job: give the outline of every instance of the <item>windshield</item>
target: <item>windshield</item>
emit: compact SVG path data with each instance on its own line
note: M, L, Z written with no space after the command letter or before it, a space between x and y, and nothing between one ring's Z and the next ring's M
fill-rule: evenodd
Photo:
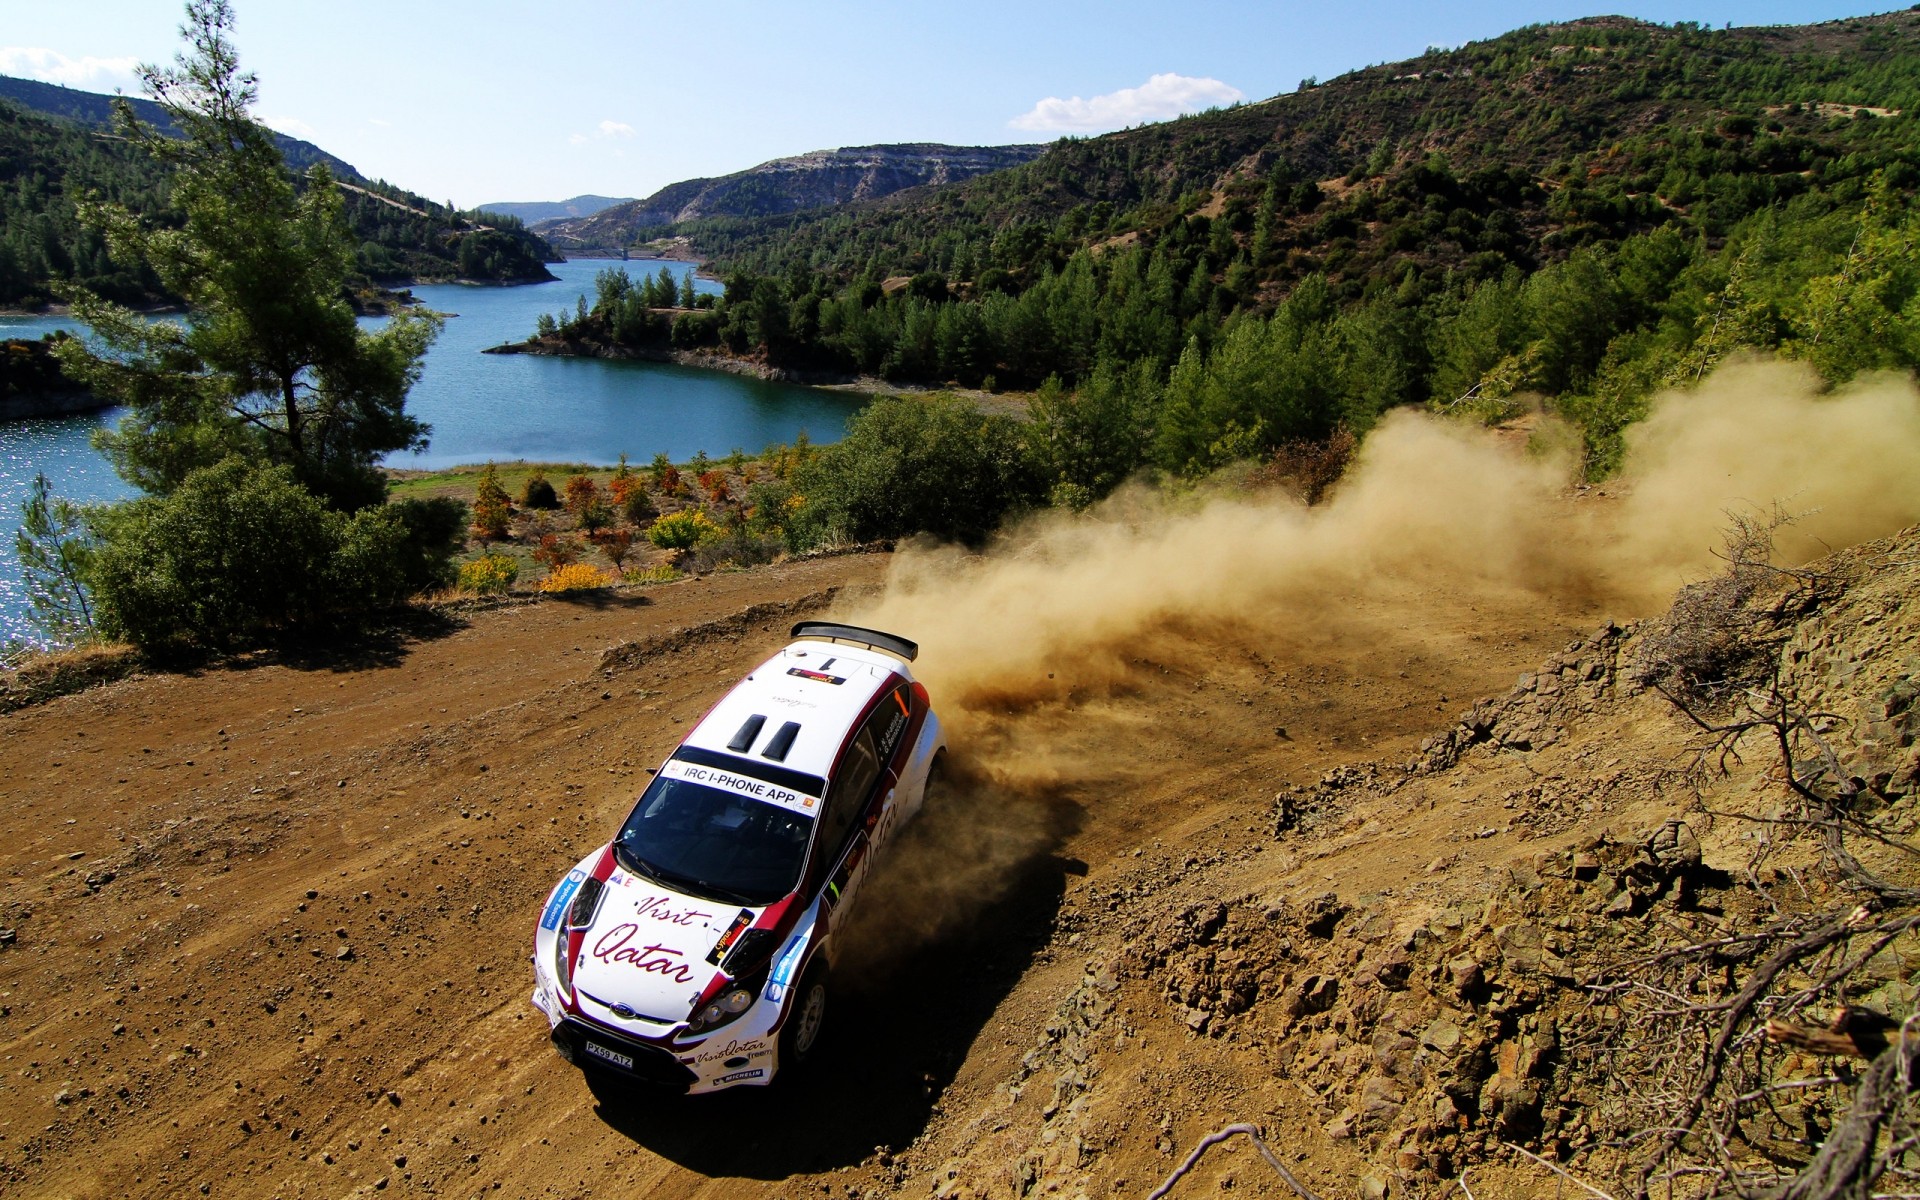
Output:
M764 905L782 898L797 885L814 822L812 816L758 800L664 775L653 780L615 840L615 855L627 869L670 887L707 898L748 905Z

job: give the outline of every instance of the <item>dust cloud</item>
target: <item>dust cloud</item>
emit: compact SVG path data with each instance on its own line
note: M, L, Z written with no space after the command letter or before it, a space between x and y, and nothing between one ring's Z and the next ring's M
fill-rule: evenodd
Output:
M1174 498L1129 488L1086 514L1047 513L1015 528L978 556L951 547L913 546L897 555L885 592L855 619L917 639L923 650L916 670L949 712L1114 683L1165 633L1232 644L1351 643L1356 654L1419 623L1435 604L1555 602L1626 619L1659 610L1679 585L1713 572L1728 510L1766 508L1776 501L1805 516L1781 536L1782 557L1801 560L1920 521L1920 395L1905 378L1878 377L1826 396L1809 370L1778 361L1728 365L1696 390L1666 394L1629 436L1626 469L1603 489L1576 489L1572 454L1537 451L1537 446L1571 439L1535 436L1531 451L1519 439L1410 411L1393 412L1365 441L1357 461L1329 500L1310 509L1284 496L1206 491Z
M1601 488L1576 486L1576 440L1567 430L1491 431L1410 411L1392 413L1371 435L1331 498L1310 509L1276 490L1254 495L1224 487L1171 496L1142 487L1124 490L1086 514L1045 513L1010 530L982 554L925 544L900 551L881 597L848 619L918 640L916 667L949 731L958 794L929 809L881 877L863 941L876 960L968 936L1021 879L1044 873L1087 803L1133 791L1127 771L1155 741L1184 736L1164 723L1186 705L1159 670L1183 662L1197 675L1248 660L1350 665L1353 674L1391 675L1400 663L1472 660L1521 625L1560 624L1570 632L1662 611L1679 585L1715 573L1729 510L1767 510L1776 502L1804 516L1779 539L1782 558L1801 560L1920 521L1920 395L1906 379L1880 378L1825 396L1810 373L1790 364L1750 362L1725 367L1701 388L1664 396L1631 435L1625 471ZM1354 705L1323 687L1300 704ZM1129 704L1129 689L1154 688L1155 704ZM1136 819L1123 806L1101 819L1125 825Z

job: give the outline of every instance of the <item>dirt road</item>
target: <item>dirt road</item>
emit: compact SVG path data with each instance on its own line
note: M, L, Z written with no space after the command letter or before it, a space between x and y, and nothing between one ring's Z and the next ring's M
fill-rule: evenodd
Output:
M655 763L739 673L780 643L796 608L736 619L750 605L802 605L830 590L877 587L889 563L875 554L716 575L593 607L554 602L475 613L454 628L362 648L352 656L140 677L1 718L0 925L16 932L0 953L0 1185L10 1196L337 1195L353 1194L734 1196L937 1186L940 1142L983 1112L1083 969L1077 950L1100 890L1173 846L1260 840L1274 787L1352 757L1407 753L1424 733L1598 619L1594 612L1516 603L1507 612L1435 595L1418 639L1362 658L1304 643L1276 654L1216 632L1187 656L1162 643L1115 684L1028 701L982 699L949 717L973 784L923 830L894 873L862 967L835 998L828 1069L790 1086L693 1102L596 1095L551 1050L527 997L529 932L548 886L578 856L606 837ZM652 648L601 670L604 649L635 640Z

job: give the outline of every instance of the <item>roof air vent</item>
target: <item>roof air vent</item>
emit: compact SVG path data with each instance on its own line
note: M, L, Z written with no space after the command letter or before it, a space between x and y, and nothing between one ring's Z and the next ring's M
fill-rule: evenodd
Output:
M794 741L800 731L800 726L797 722L789 721L783 724L772 737L763 751L763 757L775 761L784 761L791 748Z
M745 752L750 749L765 724L766 719L764 715L754 714L745 721L727 745L730 750L737 752Z

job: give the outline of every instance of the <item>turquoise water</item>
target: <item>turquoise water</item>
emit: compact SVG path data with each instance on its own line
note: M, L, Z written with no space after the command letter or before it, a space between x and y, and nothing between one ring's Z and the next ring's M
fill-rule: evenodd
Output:
M838 440L859 400L845 394L663 364L480 354L480 349L531 336L538 314L573 310L576 296L591 293L595 273L622 264L636 279L668 267L678 278L691 269L687 263L576 261L551 266L561 282L511 288L452 285L420 286L413 292L429 309L460 314L448 320L409 399L410 410L433 426L432 441L424 454L390 456L389 466L435 468L493 458L612 463L622 451L637 462L661 452L680 462L703 450L718 457L737 447L753 453L774 442L789 442L802 428L818 443ZM712 281L695 279L700 291L719 291Z
M578 261L550 265L559 282L515 287L428 285L412 289L425 306L451 315L423 365L422 377L409 396L409 409L433 427L427 451L389 456L389 466L434 469L463 463L519 459L610 464L623 452L639 463L662 451L681 462L701 451L720 457L737 447L752 453L804 431L816 442L838 441L860 399L845 394L663 364L480 354L482 349L531 336L539 313L571 312L579 296L591 297L595 273L622 264L636 279L666 266L679 278L692 268L687 263ZM111 411L90 416L0 422L0 641L31 638L14 542L21 506L36 471L46 473L57 496L80 502L116 500L133 494L87 442L92 430L117 418ZM58 328L80 333L82 327L67 318L0 316L0 338L39 337ZM699 291L718 291L718 284L696 278Z

